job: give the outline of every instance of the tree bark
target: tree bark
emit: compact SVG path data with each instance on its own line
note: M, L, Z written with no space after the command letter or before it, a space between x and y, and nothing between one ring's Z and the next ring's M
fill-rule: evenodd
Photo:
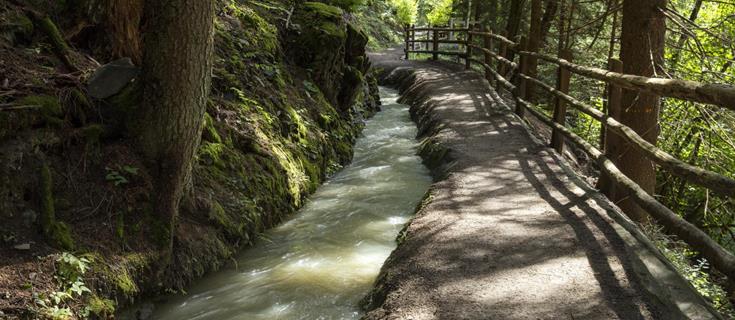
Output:
M551 29L551 25L556 16L559 4L557 0L546 0L545 8L543 17L541 23L541 49L546 45L546 39L550 29Z
M538 52L541 47L543 33L541 25L542 21L542 0L531 0L531 15L527 51ZM528 75L534 78L537 78L538 70L538 60L534 57L528 57ZM525 100L534 104L536 102L535 87L532 83L527 83Z
M143 59L143 106L138 143L154 181L154 194L151 198L153 210L167 230L168 244L166 260L170 260L179 208L182 198L191 186L191 172L196 150L200 142L202 121L210 88L213 48L214 4L213 0L169 0L165 1L146 1L146 18L148 30L145 36L145 51Z
M526 0L512 0L508 15L506 27L506 31L505 36L509 39L513 41L518 41L518 37L522 20L523 14L523 10ZM508 50L506 56L507 60L513 61L515 53L513 50Z
M623 1L623 9L621 43L621 60L623 61L624 73L649 77L659 74L662 70L666 28L664 15L661 10L666 7L667 0L640 0L635 2ZM621 122L631 128L647 141L655 145L660 131L658 123L659 118L660 100L658 95L627 89L623 91L622 102ZM644 153L628 145L613 148L619 152L612 155L615 163L623 173L638 184L644 190L652 195L655 190L656 181L655 168L651 160L647 159ZM632 219L639 222L648 221L648 214L624 193L616 193L616 201L619 207Z

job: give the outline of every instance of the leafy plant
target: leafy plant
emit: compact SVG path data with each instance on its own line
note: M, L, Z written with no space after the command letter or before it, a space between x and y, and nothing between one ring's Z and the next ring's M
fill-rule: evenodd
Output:
M112 183L116 186L123 185L129 183L129 177L130 176L136 176L138 173L139 168L128 166L123 166L116 169L111 168L106 166L105 170L107 171L106 180ZM124 174L130 175L128 177Z
M41 307L40 313L52 319L57 320L71 319L74 315L68 303L68 302L82 297L86 294L92 292L86 286L83 280L83 276L88 269L90 261L85 258L79 258L69 253L64 252L56 261L57 267L55 278L59 286L60 290L51 293L46 296L42 295L38 295L36 299L36 304Z
M396 13L396 17L399 23L406 25L414 24L417 20L418 8L418 2L415 0L391 0L391 4Z

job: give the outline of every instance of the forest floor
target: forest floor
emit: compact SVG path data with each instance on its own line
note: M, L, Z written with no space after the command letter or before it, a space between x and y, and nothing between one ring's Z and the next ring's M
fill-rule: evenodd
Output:
M707 305L622 215L617 208L576 175L559 155L536 140L526 124L513 114L479 74L463 71L455 63L403 61L396 49L371 55L374 65L388 74L386 83L402 88L403 103L409 104L424 140L422 154L438 179L399 241L399 245L384 266L369 301L367 319L642 319L718 318Z

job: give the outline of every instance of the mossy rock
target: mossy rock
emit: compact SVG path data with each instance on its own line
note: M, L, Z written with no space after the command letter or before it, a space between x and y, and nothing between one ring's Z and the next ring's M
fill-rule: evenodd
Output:
M336 6L320 2L306 2L302 5L308 10L316 13L320 15L335 18L341 18L344 13L342 9Z
M86 304L86 309L92 314L96 316L101 319L107 319L113 317L115 312L116 306L115 301L97 296L98 295L92 295L89 299Z

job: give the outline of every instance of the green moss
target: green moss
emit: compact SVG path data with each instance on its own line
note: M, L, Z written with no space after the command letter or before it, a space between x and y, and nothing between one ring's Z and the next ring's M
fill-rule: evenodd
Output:
M52 244L66 250L74 250L74 242L69 227L65 223L56 221L55 212L55 207L53 193L53 183L51 170L48 165L44 163L41 168L41 191L40 198L41 216L40 218L41 226L45 236L49 239Z
M127 268L120 268L120 270L115 271L111 272L113 282L118 290L127 297L131 297L135 295L139 290L138 286L136 285Z
M229 235L234 236L242 235L244 226L242 221L238 222L233 221L222 206L216 201L212 201L209 213L209 219L215 222L226 231Z
M216 166L223 169L226 165L222 158L223 151L226 147L223 143L203 142L200 147L198 153L200 161L207 165L212 165Z
M341 18L343 14L343 10L338 7L318 2L305 2L304 7L311 11L315 12L323 16L326 16L334 18Z
M86 141L87 145L98 145L100 141L102 135L104 134L105 130L103 126L99 124L92 124L82 128L81 131Z
M116 218L115 233L119 240L123 241L124 243L125 239L125 227L124 214L120 213L116 216Z
M203 140L210 142L217 143L222 143L222 140L214 124L214 120L209 113L205 113L204 117L203 126Z
M53 193L53 186L52 175L49 167L45 162L41 168L41 217L40 221L44 232L48 233L55 220L55 213Z
M63 120L59 118L63 113L62 107L60 103L58 98L53 96L47 95L33 95L22 98L15 104L22 105L26 105L37 106L40 108L41 114L45 121L50 124L60 124Z
M41 27L47 34L51 43L55 46L60 50L64 50L65 51L69 49L67 44L60 32L53 21L47 16L38 21Z
M115 301L109 299L101 298L96 295L92 295L89 299L86 305L87 310L98 317L104 319L114 316L116 305Z
M57 246L65 250L69 251L74 250L75 246L74 240L71 235L70 229L68 225L62 222L56 222L51 225L50 230L47 234L47 237Z

